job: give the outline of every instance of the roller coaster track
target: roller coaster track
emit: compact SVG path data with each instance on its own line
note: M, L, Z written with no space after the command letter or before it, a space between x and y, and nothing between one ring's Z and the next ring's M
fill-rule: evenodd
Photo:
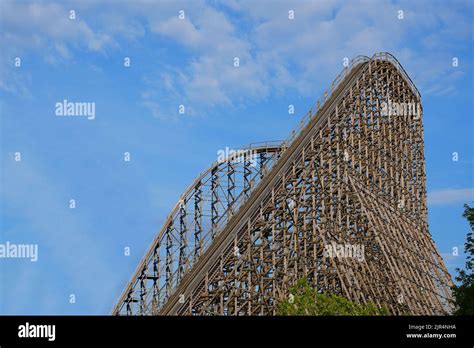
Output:
M213 164L194 181L175 206L147 252L113 310L114 315L274 315L279 301L287 297L289 287L304 276L321 292L337 293L357 302L372 301L387 308L392 314L443 314L450 311L450 277L429 233L427 219L422 114L383 113L383 103L398 103L400 112L407 105L421 105L420 93L396 58L385 52L370 57L360 56L353 59L306 115L288 140L250 145ZM328 246L358 247L364 254L357 259L348 255L327 255Z

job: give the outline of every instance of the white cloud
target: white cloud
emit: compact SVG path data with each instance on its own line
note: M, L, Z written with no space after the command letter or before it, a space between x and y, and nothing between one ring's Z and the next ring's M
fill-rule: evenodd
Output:
M166 20L162 22L154 23L151 24L151 31L157 33L162 34L175 39L179 42L187 46L196 47L202 40L201 34L189 20L185 19L182 20L175 16Z
M31 74L27 73L21 74L17 71L6 68L3 63L0 67L0 90L16 95L20 96L24 98L31 98L32 94L31 93L30 88L32 81ZM14 59L11 59L10 64L13 65Z
M458 203L467 203L474 200L474 188L464 188L462 189L447 189L430 192L428 194L428 205L446 205Z
M103 53L106 47L115 46L114 40L110 35L93 31L89 25L78 14L76 20L69 19L69 8L55 3L37 2L23 2L1 1L0 20L2 27L2 32L0 36L0 45L2 53L0 57L0 89L9 93L28 98L32 94L30 90L32 82L31 76L26 72L21 73L15 70L13 63L15 57L24 58L29 52L36 52L46 62L52 64L71 59L73 55L71 51L74 48Z
M187 11L187 15L185 20L178 19L177 12L167 19L151 17L148 21L152 32L176 41L191 51L193 58L184 66L165 67L165 73L160 73L158 77L158 83L153 83L148 78L148 88L145 102L157 116L157 102L151 103L151 98L159 95L162 103L162 94L166 95L168 99L173 99L173 105L185 104L214 106L219 105L235 105L242 98L258 99L267 95L270 90L265 83L266 70L255 58L251 53L252 46L246 38L241 36L236 27L224 14L207 5ZM234 67L234 60L237 56L240 62L240 67ZM171 111L161 110L160 114L175 113Z
M34 2L36 3L6 1L2 6L0 18L2 22L2 30L4 31L1 44L10 49L15 50L17 54L27 49L33 48L49 50L51 45L53 49L60 45L84 45L88 50L97 51L101 51L108 45L112 44L113 40L109 35L102 33L94 32L81 16L77 12L75 21L69 18L69 8L55 3Z
M455 255L454 256L452 248L450 251L446 252L441 252L440 255L443 259L448 269L453 269L460 267L462 268L464 264L465 256L464 249L464 245L456 245L452 247L457 249L457 255Z
M463 9L463 3L450 4L450 11L446 11L446 4L404 1L397 4L387 1L374 6L373 1L346 2L342 1L275 1L270 7L266 1L231 1L217 5L213 2L193 1L162 2L144 1L111 3L95 2L77 3L77 20L72 22L68 17L68 7L54 3L15 3L8 1L1 6L5 31L1 38L1 45L9 48L8 55L32 49L43 51L46 61L53 62L73 58L75 48L96 52L117 49L120 37L137 42L151 35L172 40L189 51L187 57L193 57L183 63L170 62L170 67L159 67L159 72L149 72L162 82L164 74L175 75L166 80L166 90L172 90L173 103L183 103L206 106L237 105L294 89L304 96L316 98L342 69L342 59L384 51L392 52L400 60L423 94L442 95L454 92L462 71L454 73L450 62L460 40L469 40L470 19ZM163 104L161 95L154 101L152 96L143 101ZM234 57L240 58L241 66L237 69L232 66ZM186 18L182 20L177 17L179 9L184 9ZM405 18L399 21L397 17L399 9L403 9ZM295 20L288 20L289 9L295 11Z

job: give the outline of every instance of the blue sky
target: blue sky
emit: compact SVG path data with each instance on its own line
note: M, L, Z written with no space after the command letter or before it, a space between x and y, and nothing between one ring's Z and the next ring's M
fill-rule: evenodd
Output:
M423 98L430 231L451 273L465 262L461 251L469 226L461 216L464 202L474 202L473 153L473 1L272 1L140 1L2 1L0 5L0 181L0 243L39 244L39 260L33 263L26 259L0 259L0 314L108 314L140 259L181 193L203 169L216 159L218 149L234 148L253 142L284 139L342 69L343 58L389 51L397 57L417 86ZM96 119L56 117L55 104L64 100L96 103ZM288 115L288 104L295 105L295 115ZM76 199L76 209L69 209L69 199ZM460 256L452 256L452 247L459 247ZM124 58L130 57L131 67L124 67ZM124 162L124 152L130 152L131 161ZM21 152L22 160L16 163L14 153ZM233 65L235 56L241 60L238 69ZM295 12L294 20L288 20L289 9ZM131 256L124 256L124 247L130 247ZM15 67L15 57L21 58L21 67ZM76 296L75 304L69 303L70 293ZM185 114L179 114L179 105L185 105ZM458 152L459 160L453 162L453 152ZM453 67L453 57L458 58L458 67ZM177 17L182 9L186 19ZM70 18L70 10L75 11L75 19Z

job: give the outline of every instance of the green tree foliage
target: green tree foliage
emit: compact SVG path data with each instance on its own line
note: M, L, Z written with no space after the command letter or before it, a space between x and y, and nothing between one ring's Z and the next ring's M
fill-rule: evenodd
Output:
M470 225L471 231L467 233L467 238L464 246L464 250L467 256L465 267L465 269L461 269L457 268L458 275L455 278L460 285L455 285L453 288L453 300L455 308L454 314L459 315L474 315L474 275L473 271L474 265L474 240L472 231L474 231L474 209L466 204L464 206L465 210L463 216L467 219Z
M384 308L377 307L374 303L370 302L366 304L359 304L352 302L344 297L332 294L320 294L311 286L305 278L298 281L294 286L290 288L291 297L280 302L277 309L277 315L319 315L323 316L336 315L349 315L347 316L362 315L372 316L377 315L387 315L388 311Z

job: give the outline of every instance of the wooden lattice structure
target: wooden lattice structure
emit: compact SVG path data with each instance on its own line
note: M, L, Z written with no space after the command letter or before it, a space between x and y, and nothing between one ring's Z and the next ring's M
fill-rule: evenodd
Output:
M371 301L384 306L393 314L447 314L450 310L450 293L451 279L430 235L427 220L426 190L421 99L419 92L396 59L387 52L371 57L357 57L345 68L322 98L306 116L288 141L262 144L246 149L253 151L238 159L231 157L213 164L210 169L198 177L178 202L113 310L118 315L275 315L278 301L288 297L288 288L299 279L305 277L321 292L337 293L359 303ZM364 252L362 258L327 254L327 245L355 246Z

